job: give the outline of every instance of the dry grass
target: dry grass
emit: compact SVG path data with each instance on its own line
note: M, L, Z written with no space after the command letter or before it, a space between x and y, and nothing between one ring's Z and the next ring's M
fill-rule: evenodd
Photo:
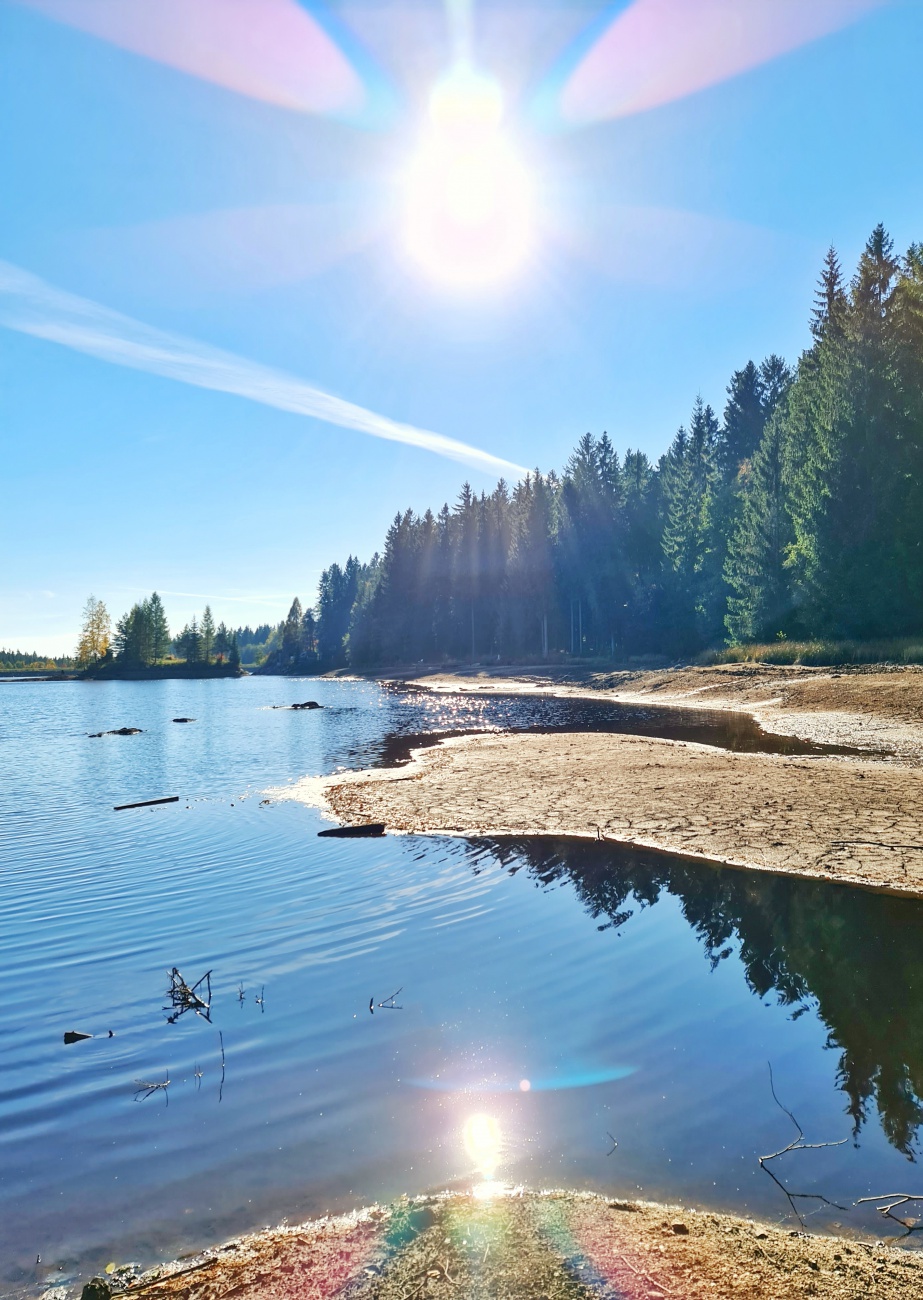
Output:
M700 657L699 662L704 665L735 663L760 663L778 665L828 666L880 663L895 664L923 664L923 636L910 637L867 641L855 640L832 640L818 639L803 641L778 640L769 643L736 645L720 650L710 651Z

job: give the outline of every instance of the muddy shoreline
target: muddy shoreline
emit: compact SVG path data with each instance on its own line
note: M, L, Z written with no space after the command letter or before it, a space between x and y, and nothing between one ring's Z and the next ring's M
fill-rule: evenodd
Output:
M523 674L516 680L493 673L417 677L414 684L435 691L552 693L685 708L736 709L749 714L766 730L857 750L854 754L821 757L732 752L691 742L614 734L493 734L458 737L418 750L404 768L340 774L322 783L322 796L332 816L343 822L380 821L395 831L427 834L588 836L652 848L740 868L787 873L920 896L923 890L923 674L912 670L844 671L763 669L732 664L726 668L667 670L575 682ZM317 802L317 782L308 793L296 783L285 796Z

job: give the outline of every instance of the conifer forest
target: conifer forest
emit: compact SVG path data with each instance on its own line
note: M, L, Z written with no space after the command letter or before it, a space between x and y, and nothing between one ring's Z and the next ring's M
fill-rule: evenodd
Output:
M453 506L395 514L379 556L332 565L322 574L316 609L304 615L298 601L281 627L272 657L278 665L361 667L423 660L545 657L560 653L611 658L650 654L692 655L709 646L779 638L903 636L923 631L923 243L898 256L883 225L870 235L852 279L847 279L832 248L824 260L810 321L811 344L793 367L774 354L733 373L722 414L696 397L688 420L656 463L630 447L621 455L607 435L584 434L561 472L536 470L512 487L504 481L478 495L465 482Z

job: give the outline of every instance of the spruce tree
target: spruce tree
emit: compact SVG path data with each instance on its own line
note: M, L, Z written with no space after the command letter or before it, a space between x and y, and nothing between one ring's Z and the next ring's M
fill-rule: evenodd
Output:
M211 660L211 654L215 636L215 624L210 606L206 605L203 613L200 631L201 645L201 657L207 665Z
M166 615L160 595L155 591L148 600L149 640L151 662L157 663L166 656L170 642L170 634Z
M742 474L741 515L729 543L725 572L731 592L725 623L733 642L767 639L785 631L791 605L790 581L785 566L786 555L792 540L791 522L786 507L782 447L785 425L781 410L768 423L759 447Z

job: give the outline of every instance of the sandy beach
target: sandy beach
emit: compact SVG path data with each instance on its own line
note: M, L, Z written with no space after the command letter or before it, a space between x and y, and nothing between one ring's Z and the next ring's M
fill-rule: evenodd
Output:
M515 679L491 673L418 678L421 687L443 691L529 691L596 696L614 700L740 710L751 714L765 730L858 749L857 755L813 757L733 752L702 744L620 735L586 734L479 735L454 738L420 751L402 768L341 775L325 782L321 793L332 816L343 822L384 821L390 830L412 833L576 835L637 844L740 867L796 874L915 894L923 891L923 673L912 670L803 670L736 666L600 676L577 682L525 674ZM317 801L318 783L287 789L286 797Z

